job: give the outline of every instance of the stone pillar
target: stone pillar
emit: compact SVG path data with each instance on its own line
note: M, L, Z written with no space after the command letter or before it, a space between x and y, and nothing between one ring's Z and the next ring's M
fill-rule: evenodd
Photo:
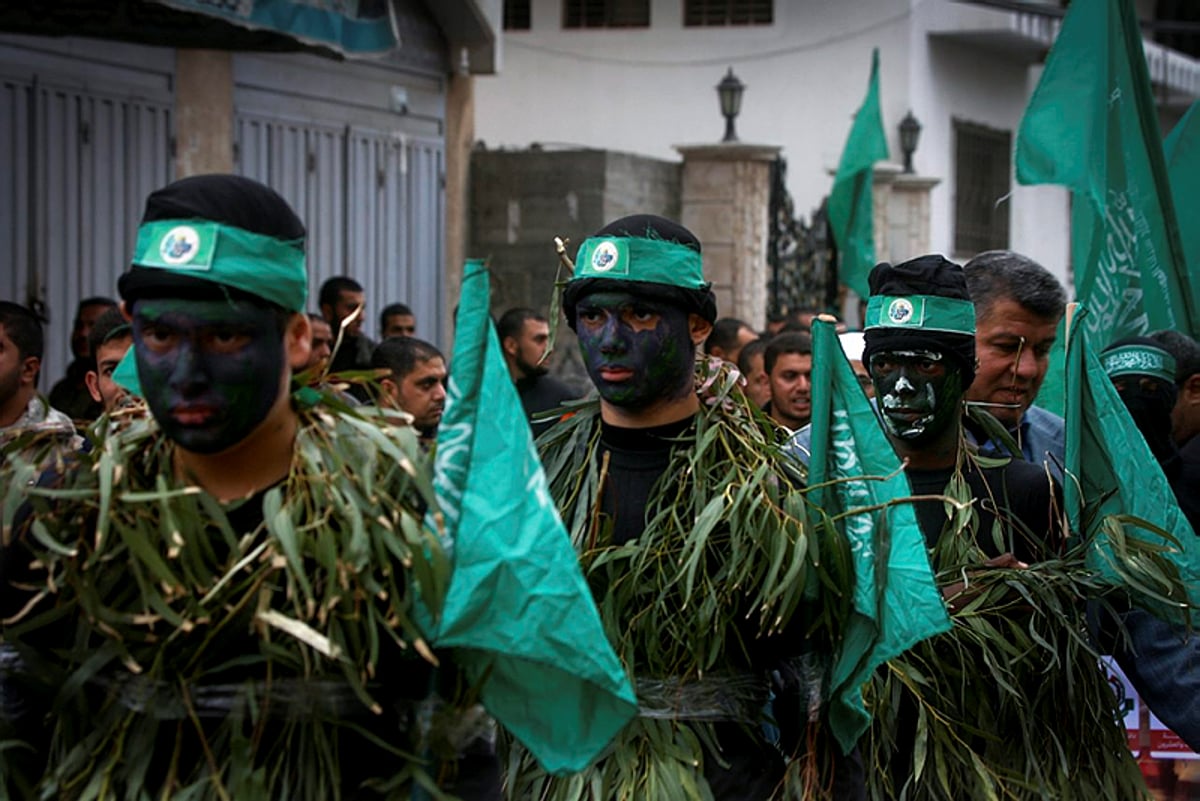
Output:
M930 192L941 180L903 172L901 165L888 162L881 162L875 165L873 173L873 224L876 261L902 262L930 252ZM840 303L843 320L853 329L862 325L862 301L850 290L843 285Z
M930 252L930 196L932 188L940 183L940 179L904 173L890 165L881 164L875 170L875 218L876 256L881 261L901 262Z
M675 146L683 157L681 188L681 223L695 233L702 243L706 278L713 283L720 317L737 317L760 331L766 324L769 270L768 255L771 170L780 153L780 146L734 144Z
M180 48L177 52L176 84L175 89L176 137L175 172L177 178L206 173L230 173L234 172L233 155L233 81L232 56L231 52Z

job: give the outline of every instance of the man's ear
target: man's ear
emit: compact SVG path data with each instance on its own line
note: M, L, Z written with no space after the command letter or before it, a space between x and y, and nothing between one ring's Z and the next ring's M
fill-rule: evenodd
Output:
M382 378L379 383L382 391L380 399L383 404L390 408L401 409L398 401L399 397L399 385L391 378Z
M284 339L286 359L289 365L306 364L311 354L311 324L307 315L298 312L292 314L288 321Z
M102 398L99 390L98 381L98 372L90 370L85 373L85 384L91 397L98 403L102 402Z
M121 313L127 322L132 322L132 307L128 302L122 301L119 305Z
M21 384L26 384L35 385L40 368L40 359L35 356L27 356L22 362L20 372L20 380Z
M502 341L502 349L506 355L515 357L519 350L519 343L513 336L506 336Z
M688 316L690 338L696 346L700 346L707 339L713 328L712 323L701 316L691 312Z
M1196 373L1186 378L1180 390L1180 396L1187 405L1200 405L1200 373Z

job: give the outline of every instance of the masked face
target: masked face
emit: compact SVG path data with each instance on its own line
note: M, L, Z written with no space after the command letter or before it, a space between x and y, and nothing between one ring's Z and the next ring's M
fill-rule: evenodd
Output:
M167 436L190 452L216 454L238 443L263 422L284 387L287 372L284 342L274 315L246 301L160 299L138 300L133 309L134 344L140 381L149 408Z
M1112 383L1155 457L1161 462L1174 454L1175 450L1171 436L1172 428L1171 413L1175 403L1176 391L1173 385L1156 377L1133 374L1112 378Z
M886 428L892 435L916 445L934 440L956 421L963 392L961 371L947 366L943 353L922 351L879 351L870 356L870 371Z
M693 391L694 345L690 335L688 314L675 306L640 298L627 292L602 292L589 295L578 302L576 309L576 330L586 368L602 399L615 406L636 409L644 408L658 401L679 399Z

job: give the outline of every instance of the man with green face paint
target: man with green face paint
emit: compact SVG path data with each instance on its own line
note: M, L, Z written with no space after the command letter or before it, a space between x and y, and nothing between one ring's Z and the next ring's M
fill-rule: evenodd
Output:
M377 429L365 420L324 406L316 390L292 392L290 365L305 363L310 345L303 225L279 194L238 175L184 178L150 195L130 269L118 282L126 314L131 318L136 377L154 420L136 417L103 432L68 480L71 502L32 496L37 536L22 536L0 558L4 638L25 660L19 670L0 653L0 739L21 736L35 747L0 751L0 795L73 798L77 788L106 785L113 797L311 799L407 797L417 783L437 787L463 799L499 799L499 770L493 747L494 723L475 706L453 706L455 671L433 672L437 661L416 622L418 606L437 612L448 576L439 538L420 524L431 499L430 478L410 428ZM56 705L45 732L34 714L9 729L5 694L14 674L23 700Z
M702 272L700 241L678 223L651 215L633 215L608 224L579 247L574 274L563 292L563 309L578 338L584 364L599 398L577 408L538 439L552 494L572 537L611 641L636 683L642 713L583 776L563 781L539 772L525 756L508 780L513 797L568 801L632 798L654 801L709 797L735 801L759 801L807 791L806 798L860 799L863 791L861 764L836 752L825 733L819 677L837 639L835 600L806 582L803 516L785 511L793 478L779 452L774 430L738 388L738 374L716 359L697 361L697 354L716 318L715 298ZM768 568L777 552L797 568L788 579Z

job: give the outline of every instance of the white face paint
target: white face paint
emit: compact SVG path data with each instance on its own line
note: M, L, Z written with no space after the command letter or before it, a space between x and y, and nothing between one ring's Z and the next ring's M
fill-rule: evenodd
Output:
M902 375L895 383L893 392L889 392L882 397L883 408L890 412L897 412L902 409L914 412L928 411L923 415L909 420L891 415L885 415L885 421L892 433L901 438L911 438L919 436L924 433L928 425L934 420L936 408L936 394L932 384L926 382L920 390Z
M939 430L945 426L939 423L939 406L938 388L943 388L947 374L941 353L922 350L907 351L880 351L871 357L871 373L880 402L884 422L889 432L895 437L908 440L918 439L932 430Z

